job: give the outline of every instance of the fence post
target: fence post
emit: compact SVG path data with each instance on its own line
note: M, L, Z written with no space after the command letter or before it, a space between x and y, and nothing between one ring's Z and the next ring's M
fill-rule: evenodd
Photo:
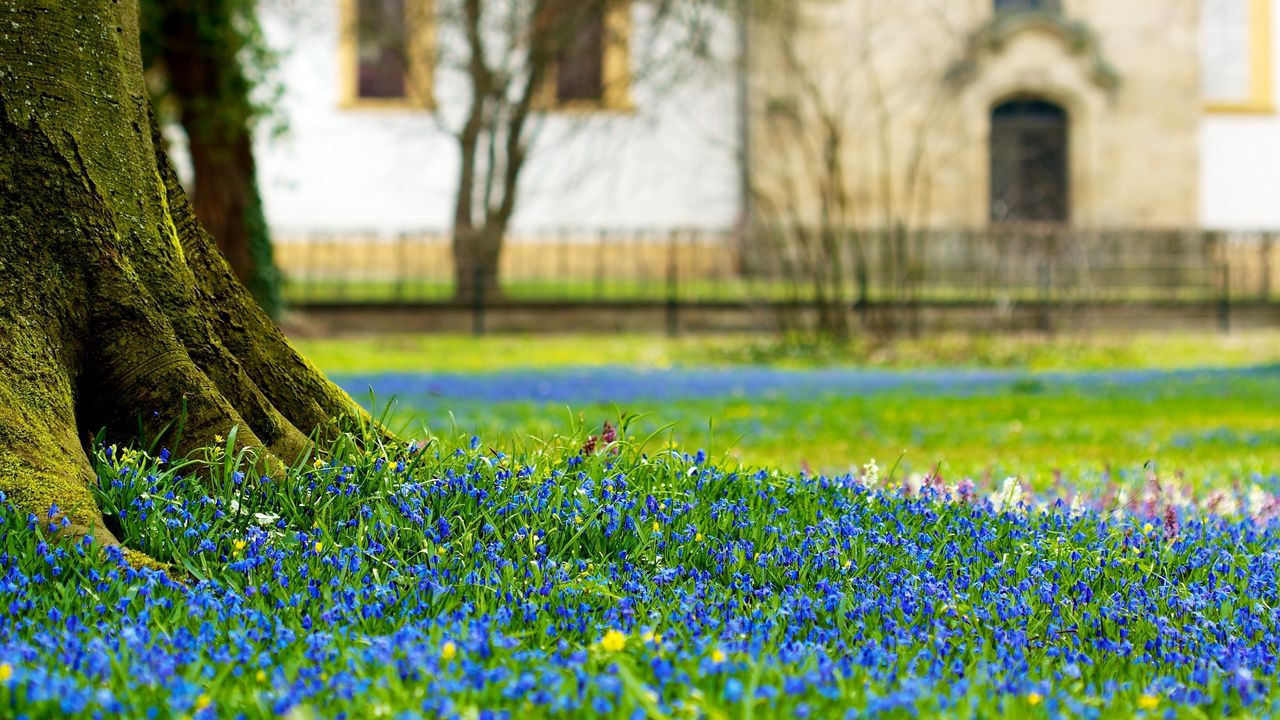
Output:
M1226 333L1230 332L1231 326L1230 265L1226 250L1226 243L1222 242L1219 246L1221 254L1219 259L1220 269L1221 287L1219 305L1219 327L1222 332Z
M482 268L478 265L473 270L473 335L482 337L485 333L485 306L484 273Z
M396 279L394 287L394 298L397 303L404 304L407 298L406 290L408 269L409 242L408 233L402 231L398 236L398 259L396 271Z
M666 328L668 336L675 337L678 333L678 274L678 234L675 230L669 234L667 266L666 301Z
M602 229L598 232L596 241L595 294L595 299L598 304L605 300L605 279L606 271L605 267L607 247L609 238L607 231Z
M1271 233L1264 233L1259 242L1260 256L1261 280L1259 290L1260 299L1264 304L1271 300L1271 275L1272 271L1271 262L1272 251L1275 235Z
M1046 334L1051 334L1051 278L1048 260L1042 260L1038 269L1039 284L1040 288L1039 313L1038 323L1040 332Z

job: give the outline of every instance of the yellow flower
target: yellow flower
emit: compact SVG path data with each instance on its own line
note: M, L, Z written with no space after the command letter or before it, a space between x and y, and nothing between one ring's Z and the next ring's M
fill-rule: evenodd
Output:
M313 547L315 553L318 554L323 550L324 546L323 542L317 541Z
M662 529L661 528L660 524L657 521L653 522L652 527L653 532L658 532Z
M610 629L604 636L600 642L601 647L605 650L611 652L617 652L622 651L625 647L627 639L626 634L614 629Z
M13 677L13 666L9 663L0 663L0 683L6 683Z
M722 649L717 648L711 652L710 659L715 663L723 663L726 659L726 655Z
M694 538L696 542L699 542L703 541L704 537L701 533L697 533Z
M240 551L244 550L247 546L247 542L243 540L236 540L234 543L234 548L236 551Z
M442 660L447 662L453 660L457 654L457 647L455 643L451 641L446 641L441 647L440 655Z
M215 434L214 437L215 442L220 444L224 442L224 438L223 436L219 434Z
M313 463L313 468L318 469L324 467L324 463L322 459L316 458Z
M208 694L202 694L195 700L195 709L198 711L203 710L211 705L212 700Z
M1043 699L1042 695L1036 692L1032 692L1027 695L1027 701L1030 705L1035 706L1039 704Z
M261 683L265 683L267 679L267 676L264 670L259 669L255 675L256 682Z
M1159 704L1159 698L1156 696L1148 694L1143 694L1139 696L1137 703L1139 707L1144 710L1154 710Z
M1148 522L1149 523L1145 523L1142 529L1143 534L1150 534L1154 528L1152 524Z

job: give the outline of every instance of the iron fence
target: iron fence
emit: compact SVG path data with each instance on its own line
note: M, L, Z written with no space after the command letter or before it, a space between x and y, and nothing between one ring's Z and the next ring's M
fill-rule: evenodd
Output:
M500 296L484 298L486 304L540 303L653 303L700 304L803 303L830 297L852 302L913 303L1280 302L1280 232L1226 232L1195 230L1065 230L1054 226L971 230L828 231L820 253L792 236L776 238L699 230L657 231L562 231L515 235L506 244L499 264ZM418 232L389 236L370 233L341 233L278 235L275 257L286 278L286 299L297 305L338 304L465 305L477 299L455 296L451 241L446 233Z

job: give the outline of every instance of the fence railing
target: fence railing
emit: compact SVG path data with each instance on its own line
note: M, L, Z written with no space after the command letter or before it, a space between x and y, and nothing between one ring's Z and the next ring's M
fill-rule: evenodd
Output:
M795 238L749 237L705 230L600 232L565 231L515 235L507 242L499 264L500 295L486 299L486 303L676 303L685 304L807 302L821 295L877 302L971 303L976 302L1275 302L1280 300L1280 232L1247 232L1120 230L1098 231L1027 227L973 230L883 231L840 230L818 254ZM354 233L278 236L275 258L286 276L286 298L296 304L466 304L473 299L455 297L453 252L447 234L422 232L387 236ZM820 287L809 268L838 267L838 287Z

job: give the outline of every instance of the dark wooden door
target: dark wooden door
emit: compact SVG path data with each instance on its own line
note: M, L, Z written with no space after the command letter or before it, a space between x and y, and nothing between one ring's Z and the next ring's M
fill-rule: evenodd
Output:
M1066 112L1057 105L1037 100L1017 100L1000 104L992 112L990 146L990 219L994 222L1066 222L1069 217L1068 119Z

